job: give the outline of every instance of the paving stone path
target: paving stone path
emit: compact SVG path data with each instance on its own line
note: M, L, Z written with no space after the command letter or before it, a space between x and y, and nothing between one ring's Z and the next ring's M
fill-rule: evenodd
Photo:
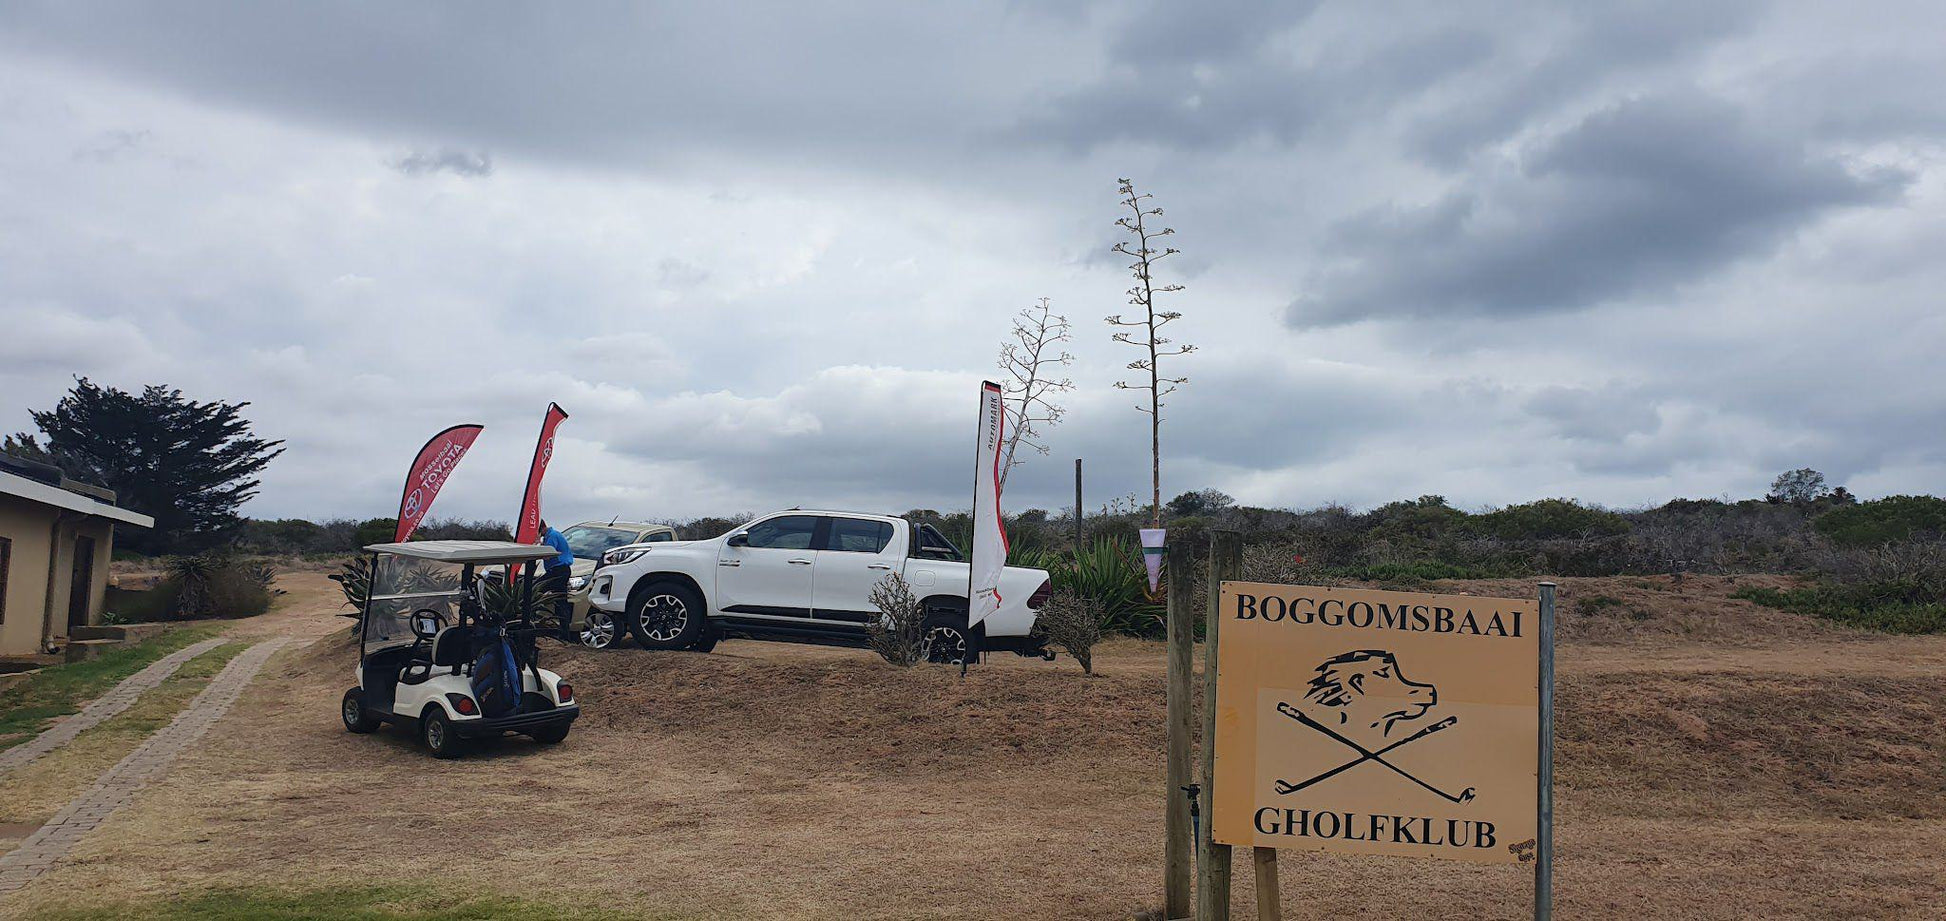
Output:
M167 726L142 743L11 852L0 858L0 895L18 890L55 865L83 838L117 810L130 803L142 786L161 775L182 751L195 742L228 711L268 658L295 638L284 637L260 643L236 656Z
M144 693L156 687L190 660L226 642L223 637L203 641L168 654L125 679L108 692L73 715L41 733L33 739L0 753L0 776L26 765L72 740L82 732L127 709Z

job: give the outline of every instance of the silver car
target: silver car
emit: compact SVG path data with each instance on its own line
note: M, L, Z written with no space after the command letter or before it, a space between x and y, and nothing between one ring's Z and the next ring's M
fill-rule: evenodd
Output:
M607 522L592 521L578 523L562 530L574 558L569 585L573 609L571 623L582 644L591 648L604 648L617 641L626 632L626 625L618 623L618 616L589 607L587 577L597 568L604 553L611 549L630 544L648 542L665 542L678 540L676 530L665 524L612 520Z

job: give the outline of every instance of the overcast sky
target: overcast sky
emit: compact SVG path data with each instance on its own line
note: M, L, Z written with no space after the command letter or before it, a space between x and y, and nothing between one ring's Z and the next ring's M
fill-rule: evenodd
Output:
M882 4L118 3L18 1L0 10L0 429L23 430L80 375L127 389L164 381L199 399L247 400L259 434L288 440L246 513L260 517L392 515L407 462L428 435L453 423L487 426L433 514L511 519L543 409L553 399L570 411L545 494L549 517L680 517L804 504L884 511L969 504L976 397L1014 312L1044 296L1075 325L1069 418L1009 484L1009 508L1071 504L1072 458L1088 460L1088 505L1147 491L1145 418L1113 384L1134 352L1110 342L1103 316L1124 311L1125 261L1114 254L1117 176L1155 194L1183 254L1164 266L1190 381L1164 411L1164 495L1211 486L1257 505L1369 504L1437 492L1468 508L1562 494L1624 507L1684 496L1758 496L1778 471L1808 464L1863 495L1940 491L1946 471L1946 47L1946 4L1914 3L892 3Z

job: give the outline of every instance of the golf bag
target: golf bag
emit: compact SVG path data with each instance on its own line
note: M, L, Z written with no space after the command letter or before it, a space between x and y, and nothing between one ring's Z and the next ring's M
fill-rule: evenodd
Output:
M480 707L482 715L489 718L505 716L517 712L522 696L522 679L512 648L504 631L496 628L482 629L479 655L474 666L471 682L473 694Z

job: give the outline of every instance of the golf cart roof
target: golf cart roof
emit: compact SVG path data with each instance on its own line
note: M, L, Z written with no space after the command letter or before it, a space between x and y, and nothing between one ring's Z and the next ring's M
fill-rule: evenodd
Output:
M499 564L518 563L557 555L559 551L547 546L517 543L508 541L464 540L436 540L399 543L384 543L369 545L364 548L368 552L396 555L443 562L466 564Z

